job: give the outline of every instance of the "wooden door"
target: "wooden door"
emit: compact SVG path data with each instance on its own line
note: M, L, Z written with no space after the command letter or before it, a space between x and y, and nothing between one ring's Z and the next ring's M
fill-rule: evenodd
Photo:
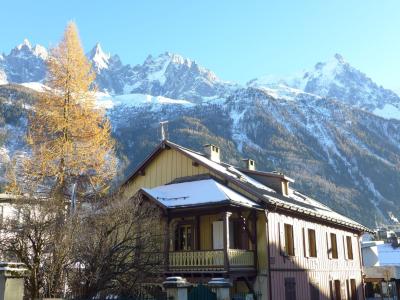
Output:
M285 300L296 300L296 289L295 278L285 278Z

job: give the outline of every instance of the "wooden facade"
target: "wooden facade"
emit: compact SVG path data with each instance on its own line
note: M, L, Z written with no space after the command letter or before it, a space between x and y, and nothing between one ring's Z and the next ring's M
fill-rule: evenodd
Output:
M213 277L227 277L234 283L233 292L259 292L261 299L293 300L298 299L363 299L362 284L362 270L359 241L359 237L366 228L356 223L326 218L292 209L286 209L289 205L272 204L263 198L258 186L254 188L243 179L240 172L238 177L227 176L219 163L209 163L204 156L169 142L165 141L142 163L123 186L123 194L129 198L144 188L151 189L184 179L196 181L196 176L203 175L215 179L236 192L261 205L262 209L246 208L228 204L213 206L171 208L165 209L165 216L162 221L166 236L165 251L167 264L164 270L165 276L178 275L186 277L189 281L204 282ZM282 177L281 190L277 189L276 197L284 201L290 194L288 180ZM285 243L285 223L293 230L287 236L293 239L293 253L288 253ZM337 259L332 253L331 233L336 237ZM315 240L315 245L312 251L307 243L308 239ZM262 173L258 172L254 177L262 181ZM239 229L234 230L235 222L240 222ZM275 182L281 177L275 174L272 178ZM217 232L222 232L222 236L216 237ZM216 230L219 225L221 230Z
M355 299L359 300L363 299L362 282L362 269L360 251L359 235L355 232L350 231L337 228L324 224L312 222L296 217L286 215L271 211L268 215L268 232L270 240L269 246L270 252L270 263L271 281L273 282L272 299L285 299L285 279L290 278L294 278L294 286L296 299L313 299L311 294L312 291L311 284L319 291L319 298L314 299L336 299L334 286L335 280L340 282L340 299ZM293 225L294 247L294 256L286 256L282 244L283 236L281 228L283 224L289 224ZM306 230L311 229L315 230L316 244L316 257L310 257L307 251L307 245ZM337 239L337 250L338 258L336 259L330 254L331 248L329 240L331 232L335 234ZM353 258L349 260L346 244L346 237L350 237L352 245ZM356 286L356 295L352 295L350 284L351 280L355 280Z

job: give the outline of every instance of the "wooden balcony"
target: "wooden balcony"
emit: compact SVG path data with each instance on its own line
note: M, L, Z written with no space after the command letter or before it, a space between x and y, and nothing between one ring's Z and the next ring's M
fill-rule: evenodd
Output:
M227 249L228 265L225 264L225 255L224 250L194 251L189 251L169 252L169 269L172 271L219 271L239 269L255 269L254 251L235 249Z

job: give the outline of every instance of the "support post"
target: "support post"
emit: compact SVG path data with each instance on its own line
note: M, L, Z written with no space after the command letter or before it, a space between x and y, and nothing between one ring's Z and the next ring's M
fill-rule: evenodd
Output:
M194 249L196 250L200 250L200 218L197 214L195 217L195 242Z
M24 264L20 263L10 263L2 262L0 265L0 300L22 300L24 296L24 277L26 276L27 270Z
M165 263L164 268L165 272L168 272L169 270L169 259L170 241L170 220L169 216L166 216L165 219L164 238L164 265Z
M163 282L163 286L167 294L167 299L170 300L187 300L188 298L188 290L191 285L191 284L187 282L185 278L179 277L169 277Z
M256 211L252 211L251 215L252 223L252 233L254 241L253 242L254 260L254 265L257 271L258 261L258 254L257 235L257 215Z
M232 284L228 279L224 278L213 278L208 282L208 286L216 293L216 299L219 300L229 300L231 299L230 294L230 289L232 286Z
M231 214L230 212L224 212L223 215L223 231L224 257L224 266L226 271L229 271L229 262L228 249L230 248L229 241L230 240L229 233L229 218Z

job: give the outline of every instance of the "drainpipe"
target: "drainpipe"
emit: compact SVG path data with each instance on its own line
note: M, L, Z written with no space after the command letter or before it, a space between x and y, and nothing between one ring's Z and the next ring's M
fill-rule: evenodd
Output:
M76 182L75 182L72 187L71 200L71 213L74 214L76 209Z
M268 260L268 267L269 293L269 300L272 300L272 288L271 269L271 264L270 247L269 228L268 210L265 209L266 222L267 222L266 226L267 234L267 242Z
M357 242L359 255L360 259L361 275L361 283L363 299L365 299L365 287L364 283L363 268L363 259L360 240L360 234L361 234L360 232L357 236Z

